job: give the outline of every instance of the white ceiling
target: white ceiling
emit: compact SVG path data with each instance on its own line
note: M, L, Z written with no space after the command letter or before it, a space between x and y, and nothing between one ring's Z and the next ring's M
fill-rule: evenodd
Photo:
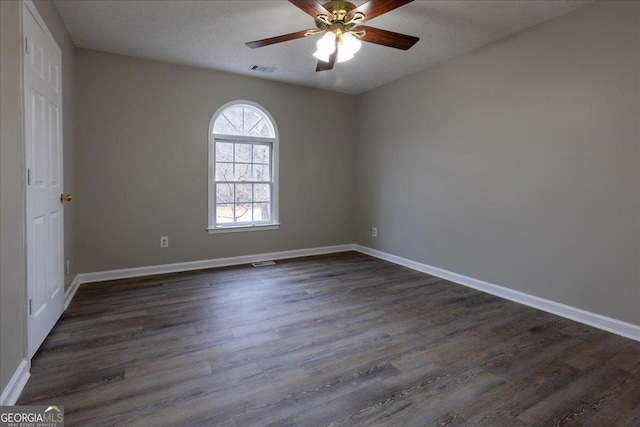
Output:
M256 49L245 47L245 42L271 37L314 27L313 19L288 1L154 0L54 0L76 46L96 50L173 63L207 68L353 94L358 94L464 53L536 24L580 8L594 0L418 0L367 22L371 26L420 37L420 41L407 52L366 43L351 61L337 64L333 71L315 72L316 60L312 56L318 36L300 39ZM276 67L275 73L267 74L248 70L252 64ZM353 1L358 6L364 1Z

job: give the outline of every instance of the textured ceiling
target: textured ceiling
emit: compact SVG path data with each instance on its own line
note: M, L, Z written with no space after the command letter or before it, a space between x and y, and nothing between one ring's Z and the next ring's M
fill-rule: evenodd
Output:
M351 61L339 64L331 71L315 73L316 60L312 57L317 37L300 39L257 49L250 49L243 43L315 27L312 18L287 1L147 0L54 0L74 42L79 47L173 63L207 68L353 94L360 93L441 62L539 23L580 8L593 0L501 0L495 1L473 0L418 0L367 22L371 26L420 37L420 41L408 52L366 43ZM275 72L268 74L248 70L252 63L276 68ZM353 1L357 6L364 1Z

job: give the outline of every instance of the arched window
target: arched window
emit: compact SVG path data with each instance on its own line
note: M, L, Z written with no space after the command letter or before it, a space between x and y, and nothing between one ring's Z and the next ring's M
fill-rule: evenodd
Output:
M268 112L257 104L247 101L235 101L224 105L212 116L209 129L209 220L208 229L210 233L261 229L278 227L278 137L275 123Z

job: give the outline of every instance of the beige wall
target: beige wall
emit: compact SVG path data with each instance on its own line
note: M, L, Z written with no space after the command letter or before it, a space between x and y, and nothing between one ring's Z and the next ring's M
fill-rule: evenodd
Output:
M24 148L22 138L21 47L20 3L16 1L0 1L0 74L1 78L0 125L0 273L0 390L4 390L25 354L25 297L26 293L24 227L24 175L23 166ZM48 1L36 1L35 5L62 51L63 71L64 147L65 187L66 191L74 191L76 171L75 166L76 141L75 136L75 49L54 4ZM72 259L72 267L78 264L75 250L76 206L69 206L65 211L65 259ZM67 286L74 276L73 272L66 279Z
M359 96L358 105L356 241L360 244L482 280L636 324L640 324L640 238L639 29L639 2L599 2ZM378 239L371 238L371 226L378 226Z
M78 200L80 207L80 264L83 272L91 272L350 243L353 239L351 223L353 208L352 146L355 133L353 126L355 98L351 96L205 70L173 65L87 50L78 50L78 107L79 139L82 145L79 164L80 188ZM210 119L219 107L232 100L248 100L260 104L271 113L280 131L280 230L209 235L206 231L207 223L207 136ZM170 247L162 250L158 244L161 236L169 236Z

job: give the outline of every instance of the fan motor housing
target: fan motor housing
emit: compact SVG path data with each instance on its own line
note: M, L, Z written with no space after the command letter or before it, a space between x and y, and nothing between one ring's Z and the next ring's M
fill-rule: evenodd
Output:
M347 1L335 0L336 1L331 1L324 4L322 6L334 16L336 21L343 21L345 17L351 10L355 9L355 5Z

